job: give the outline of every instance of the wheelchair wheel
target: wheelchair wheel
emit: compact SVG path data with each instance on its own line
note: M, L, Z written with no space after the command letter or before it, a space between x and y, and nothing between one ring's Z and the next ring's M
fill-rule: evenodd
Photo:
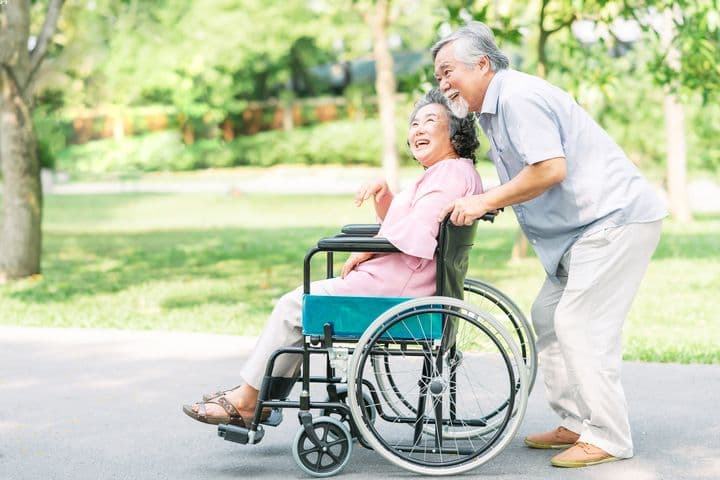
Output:
M514 436L525 413L528 391L527 369L513 336L492 316L462 301L446 297L428 297L408 301L390 309L375 320L360 338L351 358L348 381L349 391L348 399L354 422L364 440L386 459L410 471L423 474L438 475L458 474L483 464L499 453ZM364 412L362 386L372 384L372 397L375 401L376 419L372 423ZM393 381L379 382L374 364L389 364ZM389 387L392 392L382 392Z
M528 372L528 395L532 390L537 372L537 356L532 329L524 314L510 298L495 287L485 282L467 277L464 284L465 301L482 311L489 313L515 337ZM380 392L390 409L397 415L415 413L414 407L405 399L401 395L398 389L394 384L391 359L386 356L371 358L376 380L381 385ZM486 427L464 432L456 432L448 431L446 435L461 435L480 434L494 427L492 422Z
M352 449L352 440L349 429L336 419L325 416L313 418L312 423L315 439L301 426L296 435L293 444L293 457L300 468L309 475L317 477L326 477L334 475L341 471L349 460Z
M498 289L490 284L476 279L466 278L464 285L464 298L466 302L492 315L515 337L528 372L529 387L528 392L532 392L537 373L537 355L532 327L518 306L506 295Z

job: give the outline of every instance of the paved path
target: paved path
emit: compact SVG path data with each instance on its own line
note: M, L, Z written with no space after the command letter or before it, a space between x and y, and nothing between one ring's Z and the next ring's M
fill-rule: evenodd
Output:
M294 464L289 446L298 426L292 411L286 411L286 421L276 429L269 429L262 443L255 446L243 446L223 441L216 434L216 429L193 421L181 413L181 404L198 398L202 392L234 384L233 372L242 360L240 353L253 345L253 338L180 333L0 327L0 480L70 479L74 480L215 479L261 478L270 479L307 478ZM531 396L528 412L518 436L507 449L489 463L467 474L464 478L531 479L651 480L720 479L720 422L716 413L720 404L720 366L626 363L624 377L636 443L636 458L579 470L556 469L547 464L552 452L524 449L521 439L525 434L554 426L555 421L538 387ZM348 465L338 478L416 478L367 450L356 448Z

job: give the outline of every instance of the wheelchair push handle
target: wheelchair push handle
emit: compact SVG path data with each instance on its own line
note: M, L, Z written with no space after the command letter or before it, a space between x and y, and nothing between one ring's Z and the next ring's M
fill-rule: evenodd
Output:
M479 218L479 220L486 221L492 223L494 223L494 221L497 215L505 209L503 208L502 208L497 209L497 210L485 213L484 215ZM443 225L449 222L450 216L451 216L451 212L447 214L447 215L442 223Z
M377 235L381 226L380 224L348 224L342 227L340 236L365 237L371 237ZM501 208L493 212L488 212L481 217L480 220L487 221L493 223L496 216L505 209ZM448 214L443 223L448 222L450 214Z
M480 216L480 220L487 221L491 223L494 223L494 221L497 215L505 209L503 208L499 208L498 210L490 212L485 213L481 218Z

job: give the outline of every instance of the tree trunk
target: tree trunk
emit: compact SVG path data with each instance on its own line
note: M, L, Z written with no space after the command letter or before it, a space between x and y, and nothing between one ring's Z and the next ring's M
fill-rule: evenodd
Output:
M122 141L125 136L125 129L123 115L119 112L113 112L113 139L116 141Z
M686 185L686 157L687 153L685 133L685 120L684 109L676 93L667 91L664 101L664 109L667 155L667 181L670 210L674 218L680 222L688 222L692 220L692 216L689 204ZM680 60L680 52L672 44L672 40L677 32L673 19L674 13L670 10L666 10L662 35L663 46L668 50L667 60L671 67L675 69L679 68Z
M6 55L0 57L0 166L3 181L2 200L2 213L0 219L0 283L40 273L41 243L42 192L37 146L31 115L29 78L31 73L31 62L27 47L30 20L29 11L29 2L10 2L2 8L6 10L0 18L0 26L4 30L0 36Z
M47 4L45 19L32 51L28 52L28 40L30 33L30 2L18 0L0 4L0 99L0 170L2 174L2 208L0 215L0 283L40 273L42 240L41 224L42 216L42 189L36 137L32 121L32 103L33 79L45 56L51 39L55 31L64 0L50 0Z
M382 165L385 178L391 190L397 191L399 185L398 172L398 155L396 143L395 117L396 83L394 72L393 60L387 40L387 29L389 21L389 0L377 0L375 4L375 10L368 20L372 29L374 59L376 63L376 80L375 84L378 100L380 121L383 132L383 150Z

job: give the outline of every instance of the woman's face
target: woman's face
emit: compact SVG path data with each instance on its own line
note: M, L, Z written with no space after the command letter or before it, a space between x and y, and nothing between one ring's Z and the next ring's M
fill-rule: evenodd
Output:
M412 155L420 163L427 168L442 160L449 158L454 158L458 156L453 147L450 140L448 119L445 107L439 104L430 104L420 108L411 122L408 137L408 141Z

